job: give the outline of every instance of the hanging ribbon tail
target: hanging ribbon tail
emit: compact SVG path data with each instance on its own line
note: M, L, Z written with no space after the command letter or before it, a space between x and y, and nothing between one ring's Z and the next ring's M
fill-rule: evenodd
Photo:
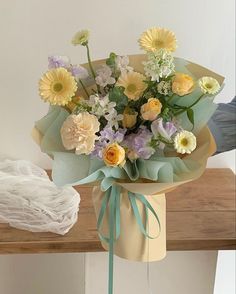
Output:
M106 192L102 201L97 223L97 228L99 236L102 242L106 242L109 246L109 269L108 290L108 294L113 294L113 279L114 257L114 242L118 240L121 232L120 207L120 199L121 187L113 184ZM137 223L141 232L146 238L153 239L158 237L160 233L161 229L161 225L158 216L155 211L151 205L143 195L130 192L128 192L128 197ZM152 214L157 222L158 228L158 234L155 236L150 236L148 230L148 222L149 212ZM109 213L109 232L107 237L101 230L104 218L108 211ZM145 214L144 220L142 219L137 203L138 200L143 206Z
M114 256L114 238L115 220L116 204L116 200L117 192L115 186L112 186L110 203L109 206L110 210L109 217L109 238L110 236L109 243L109 274L108 289L108 293L111 294L113 293L113 276Z
M117 185L112 185L106 192L102 202L100 212L98 217L97 226L98 233L101 240L109 244L109 269L108 290L108 294L113 294L113 278L114 256L114 242L119 239L120 233L120 187L116 186ZM107 211L109 211L109 236L105 236L101 231L103 220Z
M161 230L161 226L159 218L157 214L151 205L148 201L143 195L135 193L129 192L128 191L128 195L132 209L138 225L142 233L146 238L153 239L158 238L158 237L160 234ZM150 236L147 228L147 224L149 215L149 211L151 212L157 222L158 228L158 234L155 236ZM144 224L137 205L137 200L141 202L142 203L145 210L145 215Z

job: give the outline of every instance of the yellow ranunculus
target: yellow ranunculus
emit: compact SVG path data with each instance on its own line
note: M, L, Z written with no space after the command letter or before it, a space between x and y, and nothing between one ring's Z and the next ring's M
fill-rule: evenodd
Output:
M192 77L186 74L180 73L176 73L173 79L172 84L172 92L180 96L182 96L186 95L190 93L194 90L194 82Z
M141 114L143 119L146 120L154 121L161 112L162 105L158 98L149 98L147 103L143 104L141 108Z
M124 111L123 116L122 124L124 128L131 128L136 124L137 118L138 113L131 110L130 108L126 107Z
M114 166L123 165L125 161L125 151L123 147L116 143L111 143L113 144L109 144L104 150L103 155L103 159L106 165L110 166Z

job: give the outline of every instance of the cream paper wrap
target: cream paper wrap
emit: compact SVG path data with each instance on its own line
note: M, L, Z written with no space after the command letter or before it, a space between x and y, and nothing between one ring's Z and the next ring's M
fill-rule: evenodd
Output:
M128 196L128 191L122 188L120 206L121 228L121 234L114 244L114 254L122 258L134 261L155 261L163 259L166 255L166 201L165 194L159 194L145 197L149 202L157 214L161 225L161 229L160 231L156 220L150 213L148 217L147 231L150 236L158 236L157 238L153 239L146 238L141 232L133 212ZM100 186L95 186L93 189L92 195L96 216L98 217L100 210L102 200L104 196L104 192L100 190ZM105 235L108 235L109 229L109 209L107 209L105 215L101 232ZM138 208L143 220L145 214L143 205L138 200L137 202ZM109 251L109 245L105 242L101 241L103 248Z
M184 156L183 161L189 161L193 160L199 163L199 168L193 170L186 175L182 175L182 180L174 183L158 183L154 182L126 183L117 182L116 184L122 187L120 206L121 228L121 233L118 240L114 243L114 254L122 258L134 261L151 262L163 259L166 255L166 202L165 193L183 184L196 179L201 176L205 169L208 157L212 155L215 152L216 148L214 140L208 128L206 126L199 134L197 138L198 144L198 148L196 151L189 155ZM150 236L156 236L158 233L158 238L150 239L143 235L136 221L128 196L128 191L135 193L143 194L158 215L161 226L160 232L157 222L154 217L149 213L147 228L147 231ZM95 186L93 189L92 196L97 218L99 214L104 193L100 188L100 186ZM109 229L109 209L108 207L103 222L101 234L108 235ZM145 211L142 205L138 200L137 202L138 208L144 222ZM107 250L109 249L108 243L102 242L102 246Z

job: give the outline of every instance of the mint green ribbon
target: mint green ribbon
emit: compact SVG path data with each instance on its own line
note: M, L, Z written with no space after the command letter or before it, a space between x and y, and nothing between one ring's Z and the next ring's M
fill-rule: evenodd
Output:
M108 294L113 294L113 279L114 257L114 242L119 238L121 230L120 227L120 197L121 187L117 185L113 184L105 193L104 197L102 201L97 223L97 229L101 240L109 244L109 269L108 290ZM128 192L128 197L136 220L141 232L146 238L153 239L157 238L161 230L161 226L160 221L157 214L151 205L143 195L130 192ZM152 213L158 224L159 233L155 236L150 236L147 230L147 224L149 211ZM106 212L109 207L109 236L105 236L101 231L102 225L104 218ZM144 223L141 216L137 205L137 201L141 202L143 206L145 211Z

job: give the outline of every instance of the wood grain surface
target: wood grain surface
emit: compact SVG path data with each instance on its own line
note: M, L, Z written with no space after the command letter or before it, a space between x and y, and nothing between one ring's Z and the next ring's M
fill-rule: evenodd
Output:
M235 220L236 216L235 201L235 176L230 169L207 169L201 178L193 182L186 184L167 194L167 246L168 250L219 250L236 249L236 243ZM96 229L96 221L93 207L91 199L91 187L75 187L81 193L81 203L78 220L74 227L66 235L62 236L50 233L33 233L12 228L6 224L0 224L0 254L21 253L48 253L52 252L56 253L69 252L90 252L103 251L99 241Z

